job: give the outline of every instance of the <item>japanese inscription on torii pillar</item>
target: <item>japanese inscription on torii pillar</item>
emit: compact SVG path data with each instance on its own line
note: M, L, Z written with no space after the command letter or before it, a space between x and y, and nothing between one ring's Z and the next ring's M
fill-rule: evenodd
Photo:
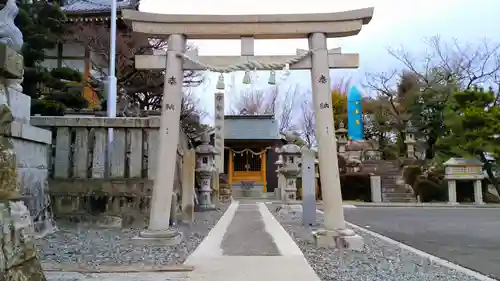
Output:
M314 106L316 114L316 129L319 148L319 165L321 172L321 182L325 216L325 229L314 234L318 244L331 244L334 240L336 246L359 248L363 245L362 238L346 228L343 214L333 116L331 112L332 105L329 69L338 68L357 68L359 64L359 54L343 54L340 49L327 50L327 38L357 35L363 27L371 21L373 14L373 7L345 12L314 14L250 15L176 15L154 14L128 10L122 11L123 19L132 22L133 31L152 35L169 36L167 55L138 55L135 60L137 69L166 69L166 81L172 78L181 79L183 70L208 70L218 72L228 72L240 70L278 70L286 65L291 69L311 69L311 74ZM172 110L162 112L160 142L160 163L155 183L151 207L150 230L168 229L168 222L163 219L168 216L175 171L174 161L164 161L175 158L179 127L179 111L182 92L181 83L166 83L163 98L163 108L171 108ZM195 53L185 54L185 39L243 39L250 41L257 39L282 39L309 38L309 51L299 50L297 56L255 56L251 55L237 56L199 56Z

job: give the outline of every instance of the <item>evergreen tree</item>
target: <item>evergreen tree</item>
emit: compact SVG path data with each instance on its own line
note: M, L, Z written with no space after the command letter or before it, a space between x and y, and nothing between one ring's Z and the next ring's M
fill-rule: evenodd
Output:
M73 90L75 86L83 86L82 75L80 72L66 67L57 68L50 70L41 66L41 62L45 59L45 50L54 49L62 40L67 25L66 16L55 1L50 3L44 0L40 1L35 0L30 3L19 3L19 13L16 19L16 24L22 32L24 37L24 44L22 50L24 61L25 70L23 84L23 92L32 98L31 114L54 115L63 115L66 108L73 108L78 109L87 107L88 103L81 93ZM47 90L42 93L41 88Z

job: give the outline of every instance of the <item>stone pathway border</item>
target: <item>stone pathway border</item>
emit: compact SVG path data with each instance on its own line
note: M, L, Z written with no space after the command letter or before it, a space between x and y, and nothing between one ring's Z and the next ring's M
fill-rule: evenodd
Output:
M193 271L188 273L189 281L228 281L232 280L245 281L268 280L282 281L295 280L321 281L305 258L299 248L281 225L274 217L263 202L244 202L233 201L217 225L213 228L211 232L193 253L187 259L185 264L196 267ZM261 215L263 224L259 224L271 237L278 250L280 255L272 256L224 256L222 249L223 238L234 217L242 214L236 212L239 206L246 208L251 205ZM257 239L261 236L244 235L243 239L247 239L247 244L251 244L252 237ZM254 242L256 247L261 243ZM232 246L239 247L233 243Z
M88 273L122 273L145 272L188 272L194 270L194 267L186 265L142 265L138 264L128 265L100 265L93 268L83 266L76 264L72 265L64 264L46 263L42 263L42 267L45 272L65 272Z
M500 204L480 204L482 205L469 203L449 204L444 202L442 203L384 203L364 202L360 202L344 201L344 207L346 204L358 207L359 208L363 207L367 207L396 208L394 207L403 208L408 208L406 207L415 208L450 208L454 209L459 208L500 208ZM321 206L321 203L316 204Z
M482 281L498 281L498 280L484 275L480 273L443 259L417 249L410 246L387 237L367 229L351 223L347 222L346 223L349 227L367 234L379 239L383 241L394 245L400 248L413 253L429 260L429 262L437 264L451 269ZM321 210L317 210L317 213L324 214Z

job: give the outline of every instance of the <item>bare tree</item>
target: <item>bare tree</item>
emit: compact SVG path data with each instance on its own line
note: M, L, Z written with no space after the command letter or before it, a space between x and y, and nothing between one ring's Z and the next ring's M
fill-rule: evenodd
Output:
M132 32L119 21L119 26L116 39L116 69L117 83L119 88L124 90L141 109L153 110L158 109L161 104L161 94L164 83L164 70L139 70L135 69L135 55L153 54L156 50L164 51L167 46L167 41L158 39L150 39L146 35ZM83 23L76 23L71 26L70 30L66 35L66 40L80 43L88 47L91 53L92 77L95 83L99 83L102 77L106 76L108 71L109 53L109 28L105 23L97 22L85 22ZM186 71L183 80L184 87L195 87L200 85L203 81L203 76L199 73L191 71Z
M428 47L427 52L418 56L418 61L407 51L402 48L398 50L390 49L389 53L403 64L409 71L418 77L420 81L424 86L431 87L436 84L446 83L452 81L456 82L462 89L467 89L474 85L482 84L483 83L492 85L500 70L500 43L493 43L486 39L482 40L479 44L462 43L454 38L451 43L445 43L439 36L435 36L425 39L425 42Z
M414 125L419 126L417 136L425 140L427 158L434 155L433 147L442 131L444 125L441 115L444 108L454 89L467 89L475 85L484 85L498 88L500 71L500 44L494 44L485 39L478 44L461 43L455 39L450 43L444 42L438 35L425 40L427 47L426 52L422 54L411 54L403 48L396 50L390 48L389 53L404 65L404 70L396 70L386 73L367 74L366 86L379 95L379 100L386 100L386 106L385 110L393 132L398 135L399 149L403 152L404 131L408 120L412 119Z
M299 122L299 130L301 138L304 140L309 148L316 146L316 134L315 115L312 102L309 100L304 100L301 105L301 118Z
M232 105L231 113L238 115L240 114L253 115L267 114L272 115L278 120L280 132L287 132L294 131L296 127L293 117L298 93L299 90L297 86L289 86L285 92L281 93L278 85L267 91L250 89L241 91L239 96L235 100Z

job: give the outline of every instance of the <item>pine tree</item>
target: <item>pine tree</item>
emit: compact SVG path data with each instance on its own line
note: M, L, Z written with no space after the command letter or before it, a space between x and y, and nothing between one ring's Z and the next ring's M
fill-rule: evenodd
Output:
M73 91L74 86L82 86L83 81L81 73L70 68L61 67L50 70L41 66L41 62L45 59L45 50L54 49L60 43L65 32L67 24L66 17L60 8L56 1L50 3L44 0L40 1L35 0L30 3L19 3L19 13L16 19L16 24L22 32L24 37L24 44L22 50L24 61L25 70L23 84L23 92L32 98L31 110L32 114L50 115L63 115L66 108L71 108L78 109L87 107L88 103L81 93ZM42 93L42 88L47 90Z

